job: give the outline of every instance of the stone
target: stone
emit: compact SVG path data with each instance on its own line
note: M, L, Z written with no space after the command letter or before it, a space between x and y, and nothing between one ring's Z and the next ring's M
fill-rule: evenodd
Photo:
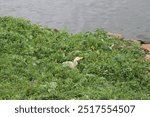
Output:
M145 61L146 60L150 62L150 55L147 54L145 57Z
M150 44L142 44L141 47L143 49L146 51L150 52Z

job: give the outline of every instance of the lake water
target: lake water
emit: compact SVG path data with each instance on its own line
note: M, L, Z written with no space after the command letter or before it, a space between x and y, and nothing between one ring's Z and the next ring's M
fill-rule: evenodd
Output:
M51 28L56 28L60 29L65 28L69 30L71 32L75 33L83 31L93 31L97 28L101 27L106 29L107 31L120 33L124 36L128 38L140 38L147 41L150 41L150 0L0 0L0 16L14 16L27 18L35 23L38 23L44 26L47 26Z

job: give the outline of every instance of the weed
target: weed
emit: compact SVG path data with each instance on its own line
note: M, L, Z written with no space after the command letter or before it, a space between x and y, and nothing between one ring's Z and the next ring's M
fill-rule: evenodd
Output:
M0 99L52 99L56 100L61 99L130 99L150 99L150 76L147 72L150 64L143 59L145 53L140 49L140 45L130 41L126 41L119 39L119 37L108 36L106 32L102 29L98 29L94 32L90 32L75 34L73 35L67 32L60 30L55 31L51 29L45 28L36 24L33 24L29 21L25 20L21 18L5 17L0 17L0 87ZM65 67L61 65L64 61L73 60L76 56L80 56L84 58L78 65L76 69L72 69Z

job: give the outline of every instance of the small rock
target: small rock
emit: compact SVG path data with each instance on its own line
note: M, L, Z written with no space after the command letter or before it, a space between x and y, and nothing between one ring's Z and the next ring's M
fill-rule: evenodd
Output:
M146 51L150 52L150 44L142 44L141 47L143 49Z
M147 54L145 57L145 61L146 60L150 62L150 55Z

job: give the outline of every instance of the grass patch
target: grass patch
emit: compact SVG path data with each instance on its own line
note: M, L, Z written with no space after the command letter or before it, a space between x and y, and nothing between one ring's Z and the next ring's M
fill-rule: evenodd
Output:
M65 31L61 30L55 30L39 26L21 18L5 17L0 17L0 99L52 99L56 100L61 99L95 99L93 100L102 99L150 99L150 75L146 73L150 68L150 64L143 59L145 55L144 51L140 49L140 45L130 41L125 41L113 36L108 36L106 32L102 29L98 29L94 32L90 32L75 34L73 35ZM81 56L85 58L80 61L79 65L74 69L67 68L62 66L62 62L69 60L73 60L77 56Z

